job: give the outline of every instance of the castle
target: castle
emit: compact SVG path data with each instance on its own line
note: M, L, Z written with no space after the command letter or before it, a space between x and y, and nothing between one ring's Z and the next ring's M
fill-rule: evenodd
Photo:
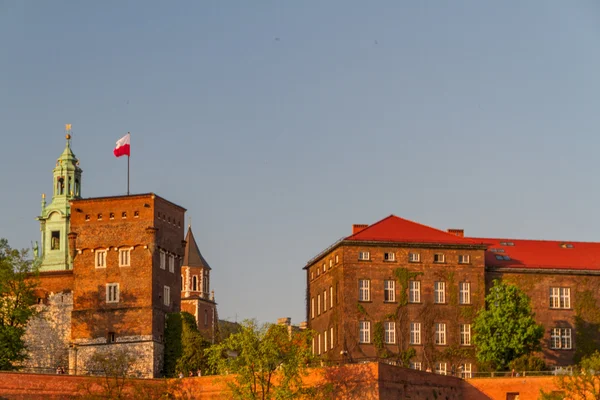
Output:
M161 377L164 354L165 323L168 313L186 311L195 316L199 329L209 341L214 341L218 320L214 294L210 289L210 267L200 252L190 226L184 236L185 209L153 193L93 198L82 198L82 171L71 147L71 135L67 134L66 145L53 170L53 191L50 203L42 195L41 214L36 218L40 221L41 243L34 246L34 255L39 266L39 284L36 294L39 314L30 321L25 338L30 357L24 366L47 372L61 366L73 374L89 374L88 365L93 353L110 349L123 349L136 356L132 370L140 377Z

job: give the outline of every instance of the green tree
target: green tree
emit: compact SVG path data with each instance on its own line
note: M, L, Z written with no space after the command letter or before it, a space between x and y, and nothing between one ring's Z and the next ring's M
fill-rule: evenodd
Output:
M583 358L575 369L569 374L558 375L555 379L556 385L561 393L553 392L545 392L541 389L540 400L554 400L559 398L563 398L585 400L600 400L600 352L596 351L594 353Z
M189 371L195 372L199 369L205 374L211 373L204 350L210 346L210 343L204 339L198 330L195 319L192 315L186 312L168 314L167 319L167 326L165 332L165 349L164 372L165 376L170 377L176 376L178 372L182 372L186 377Z
M543 335L543 327L535 322L534 315L531 309L529 297L516 286L494 280L490 293L486 297L486 308L480 311L474 321L473 326L474 333L473 341L477 349L477 358L480 363L490 364L497 370L505 370L510 362L519 357L541 349L540 341Z
M259 325L253 319L242 323L239 332L231 335L220 343L208 349L209 362L218 373L223 374L233 373L237 375L229 385L235 399L289 399L296 398L308 392L302 386L302 378L306 373L307 364L311 361L311 350L310 341L313 333L306 331L289 333L287 326L269 324Z
M30 275L34 269L32 261L27 258L27 250L17 250L10 247L6 239L0 239L0 370L13 370L17 368L18 364L26 358L26 350L23 338L28 321L36 311L31 307L35 301L34 290L37 285L36 280Z

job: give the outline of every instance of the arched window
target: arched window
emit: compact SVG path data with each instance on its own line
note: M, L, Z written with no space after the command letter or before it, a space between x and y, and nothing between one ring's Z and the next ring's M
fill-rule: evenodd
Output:
M195 274L192 279L192 289L193 291L197 291L197 277Z

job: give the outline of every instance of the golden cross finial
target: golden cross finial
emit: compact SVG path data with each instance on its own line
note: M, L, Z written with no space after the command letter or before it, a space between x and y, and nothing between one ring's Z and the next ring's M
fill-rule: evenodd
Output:
M66 138L69 139L71 138L71 134L70 136L72 124L65 124L65 130L67 134L66 133Z

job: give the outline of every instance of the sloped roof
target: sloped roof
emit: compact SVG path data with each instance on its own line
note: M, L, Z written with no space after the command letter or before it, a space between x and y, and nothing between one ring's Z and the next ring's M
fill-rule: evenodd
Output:
M414 243L450 244L463 245L474 245L479 243L467 238L463 238L447 232L424 225L392 215L391 215L367 227L361 231L345 238L345 240L362 241L401 242Z
M186 240L186 245L184 254L184 258L182 266L195 267L202 267L211 270L210 266L204 258L201 253L194 237L190 225L188 229L185 240Z
M561 241L488 238L469 238L472 240L488 246L485 256L485 264L492 267L515 268L581 270L600 270L600 243L594 242L583 242Z

